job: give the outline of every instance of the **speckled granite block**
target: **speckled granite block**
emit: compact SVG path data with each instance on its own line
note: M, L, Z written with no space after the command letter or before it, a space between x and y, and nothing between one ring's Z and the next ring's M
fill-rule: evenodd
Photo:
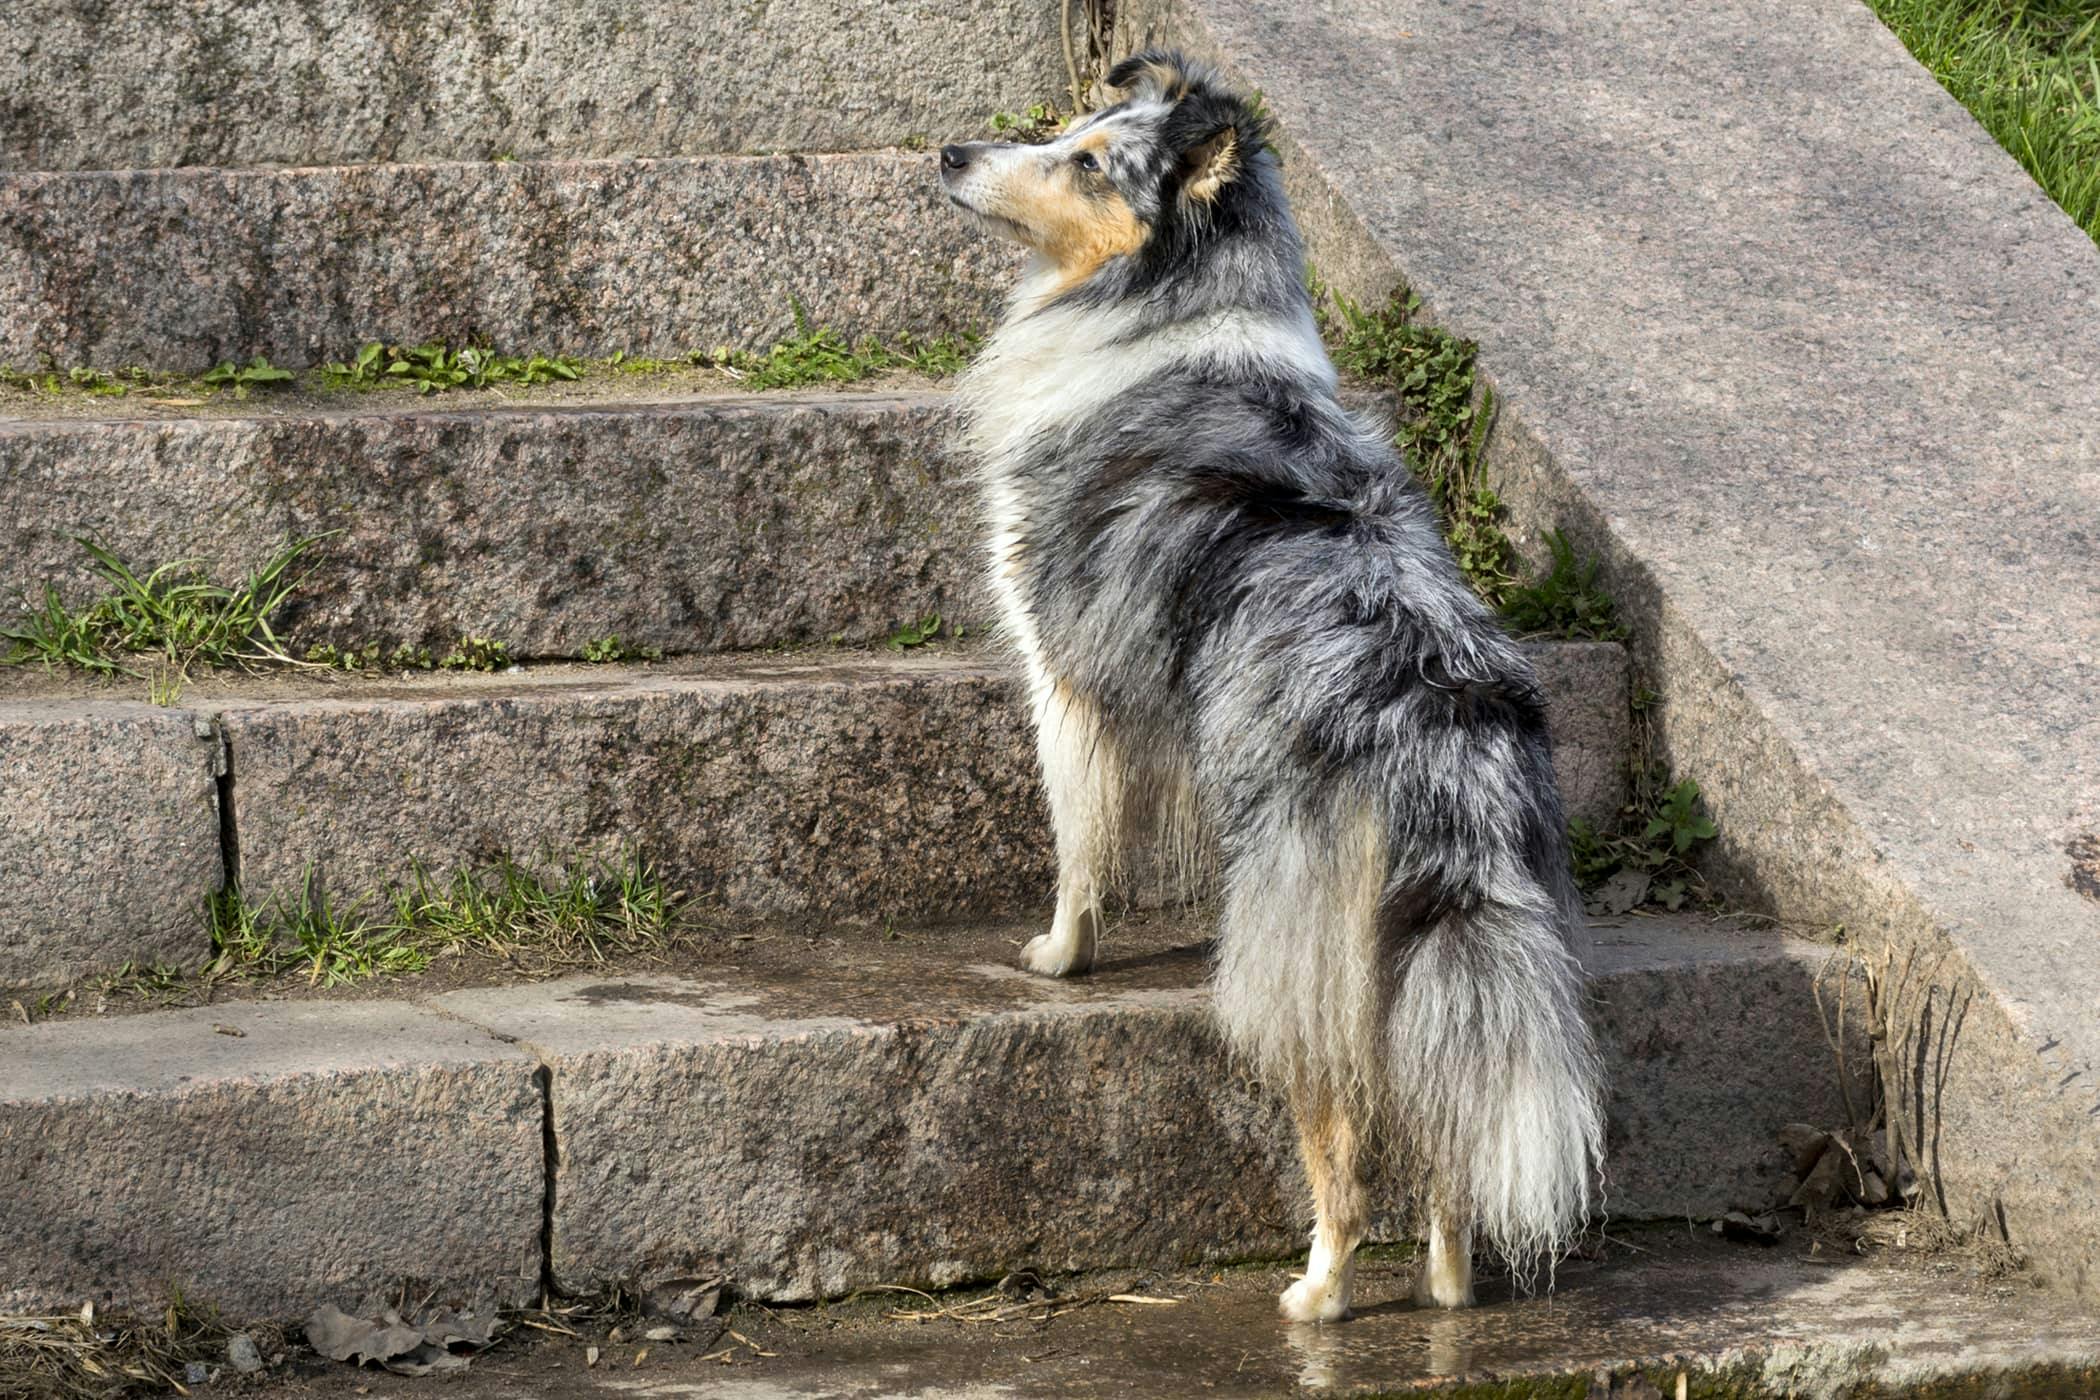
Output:
M671 355L723 344L762 349L794 328L789 299L798 298L812 321L848 334L941 333L989 324L1014 273L1014 253L958 219L936 188L933 153L57 173L0 173L0 364L33 369L44 355L63 363L193 370L257 354L294 367L346 357L364 340L489 342L504 350Z
M1609 643L1535 643L1526 648L1548 700L1548 723L1553 745L1553 761L1564 809L1600 830L1614 830L1627 794L1631 747L1632 697L1629 661L1624 647Z
M542 1099L531 1057L473 1028L395 1003L231 1005L0 1030L0 1310L76 1311L84 1301L154 1312L173 1289L236 1317L297 1317L318 1304L383 1303L406 1277L426 1281L447 1296L519 1306L532 1300L537 1286L543 1174Z
M203 716L138 702L0 702L0 986L55 986L116 969L129 962L197 965L210 955L204 904L223 879L214 768L218 747Z
M298 643L420 642L440 651L464 634L500 637L517 657L571 657L605 635L678 653L886 637L904 623L938 613L951 628L982 622L976 494L945 443L953 428L943 394L771 395L732 400L455 410L397 396L356 399L357 411L281 414L258 404L252 416L192 420L0 423L0 596L36 596L47 580L84 599L95 585L74 537L93 534L130 560L199 559L226 577L251 567L289 539L330 533L306 558L304 582L277 624Z
M435 1000L446 1013L516 1039L551 1066L558 1160L552 1245L556 1279L573 1290L661 1272L725 1273L745 1296L801 1301L879 1282L938 1286L1028 1268L1055 1270L1287 1254L1301 1247L1295 1136L1277 1103L1231 1070L1211 1028L1198 926L1180 939L1108 937L1104 965L1087 978L1055 983L1013 969L1014 946L1029 930L996 928L895 944L752 951L717 978L595 977L446 994ZM1724 938L1693 924L1656 920L1598 930L1592 984L1614 1084L1608 1195L1614 1219L1675 1218L1768 1202L1775 1128L1837 1111L1822 1039L1791 1035L1815 1015L1806 984L1819 951L1744 932ZM1405 1182L1378 1191L1381 1210L1402 1205Z
M971 138L985 130L991 114L1059 98L1066 82L1057 33L1057 0L998 0L961 5L918 0L771 0L763 5L568 4L561 0L497 0L481 6L375 6L352 0L269 0L202 5L189 0L121 0L91 7L56 6L21 16L0 56L0 169L81 169L638 155L852 149Z
M735 913L886 919L993 912L1040 900L1051 889L1052 857L1027 716L1005 668L973 657L825 656L719 659L695 674L568 670L400 687L382 681L346 687L342 696L226 704L219 716L231 750L243 888L253 897L297 887L309 865L345 894L406 877L414 859L440 869L514 855L636 849L660 862L675 882ZM1606 646L1549 669L1559 682L1549 702L1555 728L1596 735L1624 722L1623 658ZM1591 785L1570 794L1595 803L1609 794ZM1571 811L1601 821L1611 813L1576 804Z
M1172 24L1259 89L1289 136L1291 179L1309 210L1314 257L1361 290L1404 279L1441 323L1474 340L1501 407L1488 465L1524 527L1561 526L1604 561L1651 687L1662 756L1700 786L1721 830L1713 858L1743 898L1795 919L1924 950L1936 992L1924 1016L1949 1055L1934 1091L1936 1165L1957 1219L1988 1218L2058 1286L2100 1292L2100 906L2072 889L2070 845L2100 821L2100 359L2100 252L1862 6L1787 0L1753 9L1589 0L1550 8L1503 0L1454 7L1427 0L1178 0Z
M1050 887L1050 860L1027 721L1002 670L978 662L879 656L835 658L738 659L698 676L634 674L497 677L434 694L365 687L363 697L226 707L244 891L295 890L310 863L332 887L349 893L408 876L413 859L441 870L511 852L520 858L635 849L659 862L674 885L738 915L852 915L864 920L966 913L1030 903Z

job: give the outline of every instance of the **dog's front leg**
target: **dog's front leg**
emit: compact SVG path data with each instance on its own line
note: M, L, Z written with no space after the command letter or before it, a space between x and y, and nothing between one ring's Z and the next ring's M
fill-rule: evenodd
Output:
M1057 906L1050 932L1035 937L1022 949L1023 966L1050 977L1086 973L1094 963L1100 934L1102 893L1117 853L1125 789L1120 758L1095 708L1062 682L1038 676L1033 704L1040 766L1051 811L1058 864Z

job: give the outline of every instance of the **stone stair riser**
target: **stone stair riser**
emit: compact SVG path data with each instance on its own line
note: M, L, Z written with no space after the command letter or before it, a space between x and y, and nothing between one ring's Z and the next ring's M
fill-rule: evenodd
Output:
M218 10L167 0L139 0L90 9L57 7L39 14L22 44L0 51L0 168L123 169L196 165L312 164L859 149L970 138L984 131L992 113L1059 98L1065 83L1053 0L1005 0L967 5L776 0L763 6L597 7L546 0L503 0L477 7L376 7L351 0L266 0Z
M932 153L768 157L0 174L0 365L32 370L43 362L190 371L259 354L292 368L350 357L362 341L484 343L515 353L676 355L721 345L761 349L794 331L793 297L811 322L848 335L957 332L989 325L1014 270L1013 251L966 224L938 192Z
M880 641L905 623L938 613L950 630L982 621L976 494L947 446L953 428L944 394L798 396L583 409L406 409L371 411L368 395L340 414L171 421L39 421L0 425L0 450L10 467L0 485L0 597L37 597L48 581L74 601L98 595L77 537L93 537L144 568L173 559L199 560L214 577L237 577L292 539L327 534L301 561L302 584L275 623L298 644L422 643L438 654L463 634L498 638L519 658L568 658L605 636L677 653L830 641Z

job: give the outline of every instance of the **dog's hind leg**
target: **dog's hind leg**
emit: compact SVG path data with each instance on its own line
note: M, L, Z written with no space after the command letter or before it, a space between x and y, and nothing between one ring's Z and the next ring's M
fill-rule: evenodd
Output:
M1280 1296L1280 1311L1287 1320L1298 1322L1335 1322L1349 1316L1357 1249L1367 1230L1368 1192L1361 1174L1361 1143L1358 1128L1345 1109L1328 1094L1300 1089L1292 1094L1292 1106L1299 1128L1302 1154L1313 1197L1315 1224L1305 1275Z
M1441 1197L1431 1208L1426 1253L1418 1269L1413 1298L1418 1305L1451 1309L1472 1306L1475 1301L1472 1280L1472 1228L1467 1216Z
M1022 950L1022 964L1031 971L1054 977L1088 972L1095 959L1100 932L1102 891L1117 858L1126 785L1120 756L1093 706L1060 682L1038 676L1033 706L1041 771L1052 815L1058 865L1057 906L1050 931L1032 939Z

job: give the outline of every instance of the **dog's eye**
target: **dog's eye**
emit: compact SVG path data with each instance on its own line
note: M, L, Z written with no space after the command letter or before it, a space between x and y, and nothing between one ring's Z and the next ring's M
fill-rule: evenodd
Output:
M1081 169L1088 172L1098 172L1101 164L1091 151L1084 151L1075 156L1075 164Z

